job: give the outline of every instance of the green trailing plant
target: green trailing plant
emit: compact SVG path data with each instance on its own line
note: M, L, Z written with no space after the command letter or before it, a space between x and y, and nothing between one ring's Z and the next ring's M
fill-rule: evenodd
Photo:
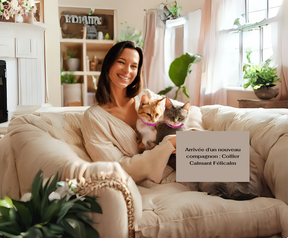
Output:
M280 80L277 75L277 69L275 68L269 67L269 65L271 61L271 59L267 59L260 68L259 66L252 63L251 62L250 56L252 52L253 51L246 51L246 57L248 61L248 63L243 65L243 71L245 71L244 77L243 77L247 82L242 86L245 88L249 87L250 85L253 89L257 89L263 86L270 87L271 87L275 86L275 82Z
M77 51L73 52L69 50L66 50L66 54L67 56L63 59L66 60L72 58L74 58L77 53Z
M72 72L69 72L61 71L61 84L76 84L77 82L77 80L75 76Z
M169 3L163 3L163 2L159 5L163 8L160 12L159 11L161 20L165 21L171 19L175 19L179 17L180 17L180 12L182 8L182 6L178 6L176 1L173 2Z
M77 194L73 193L71 189L61 199L58 193L59 199L53 198L52 193L55 197L56 192L53 192L59 187L58 178L58 173L54 178L50 178L43 187L43 172L39 171L35 177L31 189L31 199L25 202L13 200L6 196L4 199L0 199L0 236L4 238L57 238L92 238L99 237L98 233L92 226L92 220L87 216L87 212L103 213L99 205L96 201L97 197L85 196L77 198Z
M186 53L179 57L174 60L170 65L169 72L169 76L171 80L174 84L176 86L171 86L159 92L158 94L163 95L169 92L174 88L176 87L178 88L175 94L174 100L175 99L177 99L178 93L181 89L184 94L189 98L189 96L186 88L185 85L187 77L192 71L191 66L200 62L202 57L202 56L198 54L194 54Z
M117 39L117 42L126 41L131 41L138 47L143 47L144 39L141 34L142 34L142 31L141 31L138 33L137 33L135 28L128 26L126 26L123 31L123 29L122 29L120 34L120 38ZM126 20L123 24L122 22L121 25L127 24Z

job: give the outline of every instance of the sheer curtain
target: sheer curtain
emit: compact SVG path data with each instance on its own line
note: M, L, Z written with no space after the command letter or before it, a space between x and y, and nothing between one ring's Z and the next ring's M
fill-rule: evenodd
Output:
M224 30L233 28L233 24L236 17L234 16L240 16L243 11L243 7L244 5L242 0L232 1L234 0L205 0L203 15L201 26L201 32L199 40L199 47L198 51L203 54L203 63L197 66L197 76L194 97L195 105L199 106L216 104L227 105L227 92L226 88L229 83L229 80L234 77L239 77L239 57L233 53L234 46L232 45L236 35Z
M144 18L144 44L143 48L144 58L144 86L150 89L156 93L163 89L164 87L163 75L164 69L164 39L165 25L158 15L157 10L151 9L147 11L146 10L146 14Z
M280 90L279 89L279 94L276 99L283 100L288 100L288 53L287 55L288 49L288 0L283 0L281 8L276 17L276 21L271 24L273 26L272 29L272 34L273 54L275 55L274 60L276 60L276 62L275 62L278 66L278 75L280 75L280 77L281 83L279 84Z
M158 15L157 10L148 10L144 19L144 45L143 49L144 53L144 74L147 88L157 93L169 86L174 86L169 77L169 68L172 61L176 58L187 52L192 54L197 53L200 30L202 10L201 9L190 13L183 17L173 20L167 20L165 24ZM192 73L187 77L186 86L190 99L188 99L180 90L179 92L177 100L185 102L189 100L193 105L193 98L196 76L196 65L192 65ZM169 97L174 99L176 88L166 95Z

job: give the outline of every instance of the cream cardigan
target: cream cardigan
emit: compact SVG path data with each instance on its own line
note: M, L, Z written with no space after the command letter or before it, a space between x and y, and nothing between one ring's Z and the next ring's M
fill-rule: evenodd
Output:
M86 149L93 161L115 161L119 162L126 172L137 182L147 178L157 183L161 181L163 173L170 155L175 149L168 139L172 136L166 136L161 143L151 150L147 150L142 154L138 154L138 146L136 140L136 133L130 126L123 121L112 115L95 103L85 112L82 123L82 132ZM202 129L201 122L201 117L200 108L192 106L190 110L191 120L190 118L189 128ZM140 104L140 100L143 94L145 94L150 98L162 98L159 96L147 89L135 97L135 110L137 110ZM161 105L164 111L165 104L164 99ZM175 104L183 104L179 102L174 101Z

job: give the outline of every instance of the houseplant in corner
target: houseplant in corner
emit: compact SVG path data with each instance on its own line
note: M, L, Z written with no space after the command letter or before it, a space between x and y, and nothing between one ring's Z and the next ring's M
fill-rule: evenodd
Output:
M266 100L271 99L277 96L279 92L279 88L275 87L277 85L274 83L280 80L277 75L277 69L269 66L271 59L267 59L262 65L262 67L258 67L260 66L251 63L250 55L253 51L246 51L246 57L249 63L245 64L244 63L243 71L245 71L244 77L243 78L247 80L243 87L246 88L250 86L252 87L256 96L260 99L264 99Z
M63 92L62 94L63 96L63 106L68 106L69 103L74 102L82 102L81 95L82 84L77 82L77 80L73 72L67 72L61 71L61 82L63 89L62 88Z
M194 54L186 53L179 57L174 60L170 65L169 72L169 76L171 80L174 84L176 86L171 86L159 92L158 94L163 95L171 91L174 87L178 88L175 95L174 99L177 99L178 93L181 88L183 93L189 98L189 96L186 88L185 85L187 77L192 71L191 66L200 62L202 57L202 56L198 54Z

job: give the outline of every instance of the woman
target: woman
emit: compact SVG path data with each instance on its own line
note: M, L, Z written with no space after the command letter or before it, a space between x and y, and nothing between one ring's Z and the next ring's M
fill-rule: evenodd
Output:
M138 146L136 140L136 133L134 130L136 126L137 116L137 109L139 105L141 96L145 93L149 97L161 98L147 89L142 91L142 75L143 55L142 50L129 41L116 43L109 51L104 59L102 68L97 87L96 97L97 103L93 105L85 112L82 124L82 132L86 148L93 161L115 161L119 162L126 172L137 182L145 179L149 179L157 183L161 181L163 172L169 157L176 147L176 136L166 136L161 143L151 150L146 151L142 154L138 154Z

